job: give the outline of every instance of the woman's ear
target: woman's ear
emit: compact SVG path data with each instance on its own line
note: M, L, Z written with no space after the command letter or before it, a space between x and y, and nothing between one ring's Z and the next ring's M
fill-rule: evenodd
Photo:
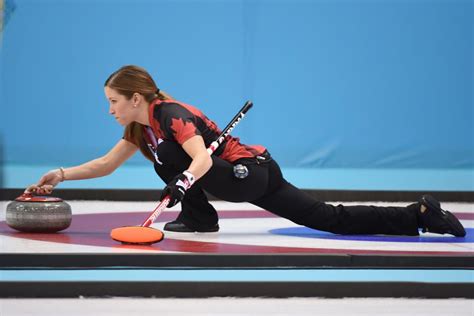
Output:
M136 107L138 106L141 101L141 95L138 93L134 93L132 97L133 102L133 106Z

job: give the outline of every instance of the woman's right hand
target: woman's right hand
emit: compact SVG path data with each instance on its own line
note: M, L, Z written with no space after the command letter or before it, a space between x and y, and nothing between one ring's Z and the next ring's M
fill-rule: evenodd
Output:
M42 176L37 184L32 184L26 188L25 193L33 193L38 195L47 194L51 194L55 186L60 182L64 180L62 171L59 169L55 169L48 172Z

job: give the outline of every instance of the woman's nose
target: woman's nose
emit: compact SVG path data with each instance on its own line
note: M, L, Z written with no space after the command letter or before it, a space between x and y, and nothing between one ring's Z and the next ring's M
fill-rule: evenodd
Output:
M109 114L114 114L114 110L111 104L109 107Z

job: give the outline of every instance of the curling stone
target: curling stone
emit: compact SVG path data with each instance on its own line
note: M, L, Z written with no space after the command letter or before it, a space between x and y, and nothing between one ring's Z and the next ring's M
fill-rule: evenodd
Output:
M72 214L70 205L65 202L60 198L47 196L36 196L25 193L7 205L6 216L6 221L7 225L14 229L24 232L41 233L51 233L63 230L70 226L72 219Z

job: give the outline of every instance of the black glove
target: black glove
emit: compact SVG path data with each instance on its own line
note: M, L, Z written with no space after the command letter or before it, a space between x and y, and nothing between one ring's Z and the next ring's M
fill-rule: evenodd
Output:
M184 171L183 173L179 174L170 181L164 189L161 196L160 200L163 200L166 196L170 196L170 201L167 207L172 207L174 206L183 200L186 190L190 188L194 182L195 178L190 172Z

